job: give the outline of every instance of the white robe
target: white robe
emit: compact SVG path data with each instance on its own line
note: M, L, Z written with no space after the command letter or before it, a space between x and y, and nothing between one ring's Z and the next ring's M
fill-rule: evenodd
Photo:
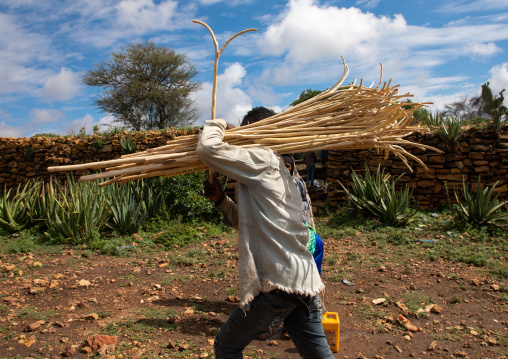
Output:
M302 207L302 200L290 174L285 167L281 156L266 147L248 148L230 145L223 141L226 125L223 120L206 121L200 134L196 151L199 158L212 169L237 181L236 188L236 195L238 214L237 218L229 218L233 225L239 231L239 285L240 307L244 307L259 293L279 289L287 292L314 296L325 289L321 280L312 255L306 246L309 239L309 229L303 224ZM227 196L221 205L225 212L230 212L229 206L235 205Z

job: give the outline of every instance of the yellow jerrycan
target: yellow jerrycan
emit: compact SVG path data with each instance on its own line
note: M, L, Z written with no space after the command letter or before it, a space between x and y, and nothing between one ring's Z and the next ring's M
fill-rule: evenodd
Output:
M339 318L338 313L334 312L325 312L323 315L322 323L325 334L327 338L327 341L331 348L332 352L336 353L339 349L340 327L340 322Z

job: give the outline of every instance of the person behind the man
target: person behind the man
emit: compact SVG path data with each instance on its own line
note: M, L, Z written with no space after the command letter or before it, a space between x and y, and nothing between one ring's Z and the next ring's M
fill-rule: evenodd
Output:
M307 151L304 155L304 161L306 164L307 173L306 176L306 180L307 186L314 187L315 166L316 158L314 151Z
M310 198L302 178L298 174L293 157L289 155L282 155L286 167L290 173L302 199L303 209L303 219L305 224L309 227L310 235L309 242L307 243L307 247L313 255L319 273L321 274L321 270L324 253L324 245L322 239L315 231L315 226L312 211Z
M303 359L327 359L334 358L326 339L322 325L322 305L319 293L325 289L312 256L306 245L309 239L309 230L303 222L301 197L281 156L266 147L245 148L224 143L223 139L227 124L222 120L211 120L206 122L199 136L196 152L201 161L214 170L236 180L236 205L229 197L215 198L216 205L227 217L229 213L238 213L228 218L239 233L239 287L240 303L217 335L214 346L216 358L243 358L242 351L257 336L282 325L292 339Z

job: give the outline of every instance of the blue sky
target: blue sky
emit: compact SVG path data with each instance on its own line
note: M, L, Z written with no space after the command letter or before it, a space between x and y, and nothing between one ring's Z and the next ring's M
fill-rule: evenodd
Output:
M93 104L93 97L100 89L87 87L81 83L82 76L96 64L110 60L112 51L119 52L131 43L149 40L187 55L199 70L198 79L203 82L203 89L193 95L201 115L195 124L200 124L210 116L214 50L210 34L203 26L192 23L192 19L202 20L212 28L221 47L230 36L245 29L258 28L257 32L244 33L229 44L220 59L216 117L236 124L251 107L262 105L281 111L305 89L323 90L334 84L342 73L342 55L351 69L347 82L362 78L367 85L379 81L379 63L383 63L385 79L401 85L401 91L415 94L413 101L433 102L432 110L466 97L479 94L481 85L489 80L496 93L508 86L508 1L492 0L467 1L463 0L390 1L386 0L292 0L286 1L260 0L1 0L0 5L0 137L27 137L36 133L51 132L61 134L77 133L84 126L89 133L96 124L105 130L112 122L112 116L97 110Z

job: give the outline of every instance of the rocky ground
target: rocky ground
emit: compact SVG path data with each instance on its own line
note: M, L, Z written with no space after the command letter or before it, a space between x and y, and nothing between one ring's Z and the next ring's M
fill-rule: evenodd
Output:
M214 336L237 304L237 255L234 236L213 237L195 246L160 252L136 249L120 256L106 256L83 249L64 249L51 253L9 254L0 256L0 358L93 358L212 358ZM411 253L401 246L382 245L375 241L359 241L360 233L347 238L325 238L326 251L323 269L323 278L327 286L324 300L328 311L337 312L340 318L340 348L335 358L508 358L508 299L506 281L493 276L481 268L439 260L430 261L412 254L432 250L432 244L414 246ZM245 358L300 358L289 338L264 336L254 341L245 351Z

